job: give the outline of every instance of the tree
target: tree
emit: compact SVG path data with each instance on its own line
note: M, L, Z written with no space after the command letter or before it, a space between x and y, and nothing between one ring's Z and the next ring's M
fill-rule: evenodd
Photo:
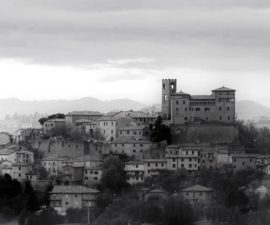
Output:
M171 142L171 130L169 126L163 124L163 122L161 116L158 116L156 121L155 122L153 129L152 127L152 131L151 140L154 142L160 142L164 140L166 140L169 145Z
M101 185L102 189L106 190L107 189L114 193L118 193L119 192L125 187L127 187L126 177L125 176L124 165L120 159L116 156L110 156L106 158L106 159L103 166L103 173L101 179Z
M173 198L169 198L165 203L164 207L163 224L166 225L191 225L195 222L196 218L191 207L186 203L178 199Z
M38 120L41 125L43 126L46 121L49 120L47 117L43 117Z

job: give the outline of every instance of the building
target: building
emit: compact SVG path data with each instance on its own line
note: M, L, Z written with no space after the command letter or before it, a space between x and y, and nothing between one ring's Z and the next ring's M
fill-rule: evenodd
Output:
M259 155L257 154L232 154L232 166L234 171L237 171L249 168L256 169L256 165L257 159Z
M124 169L126 173L127 181L128 183L132 185L142 183L144 182L144 172L145 174L144 162L142 161L131 161L133 162L129 162L125 163L125 167Z
M145 124L143 125L149 124L153 124L155 122L156 118L156 116L151 115L147 113L140 111L135 111L131 110L129 111L121 111L113 114L112 116L116 118L126 118L128 117L132 119L132 122L139 124Z
M84 177L84 166L79 164L80 165L74 164L68 164L63 166L63 173L61 174L62 180L71 182L73 184L79 184L83 183Z
M167 161L166 159L158 158L156 159L146 159L144 160L144 164L145 174L144 172L145 178L148 177L157 176L161 173L167 170Z
M84 184L86 185L90 185L99 183L101 180L102 175L103 171L102 167L85 167L84 170Z
M125 154L129 156L133 156L137 159L143 159L144 153L144 152L148 151L152 148L154 144L150 141L143 141L127 138L118 138L118 139L110 143L110 149L111 153L118 154Z
M54 186L53 190L50 193L50 206L55 209L58 213L64 215L69 208L78 208L76 209L89 208L95 206L96 199L99 193L99 191L98 190L76 185L68 186L61 185L59 186Z
M200 167L199 152L201 151L195 146L188 146L190 147L185 146L171 145L166 147L165 152L166 150L166 154L165 157L167 161L167 169L173 171L177 170L182 169L189 171L197 171Z
M223 87L212 90L212 95L192 95L185 93L181 91L177 93L177 80L173 79L162 79L162 113L164 118L171 120L171 124L178 124L180 125L193 123L197 121L210 122L219 122L227 124L233 124L235 121L235 90L229 88Z
M44 122L44 126L43 124L44 129L44 133L47 133L53 129L61 129L65 127L65 119L62 119L56 118L54 119L50 119Z
M145 126L133 124L134 125L132 125L125 127L120 127L118 130L118 135L116 135L120 138L131 138L137 140L147 140L149 136L150 131Z
M4 161L6 160L12 163L16 163L17 155L17 153L16 155L17 150L9 148L4 148L0 149L0 161Z
M41 163L44 168L45 168L48 173L49 176L55 176L63 173L63 166L70 162L70 164L74 163L70 161L70 158L66 157L64 157L56 155L50 155L52 156L48 156L42 159Z
M74 122L75 126L79 127L87 134L94 135L94 134L96 131L97 125L95 121L84 119L79 119Z
M262 156L258 156L256 160L256 165L257 169L263 172L264 174L269 175L270 175L270 155L260 155Z
M201 203L206 203L204 204L210 203L213 194L213 190L214 189L199 185L195 185L181 190L181 193L184 199L188 201L192 204Z
M65 114L65 119L67 123L74 123L79 120L83 120L96 121L104 115L99 112L93 111L71 111L73 112L69 112L66 116Z

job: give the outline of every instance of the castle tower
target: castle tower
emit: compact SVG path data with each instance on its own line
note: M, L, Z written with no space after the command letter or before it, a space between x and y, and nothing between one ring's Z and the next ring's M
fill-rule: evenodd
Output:
M164 119L170 119L171 117L171 95L176 93L177 87L177 80L175 79L162 79L162 114Z

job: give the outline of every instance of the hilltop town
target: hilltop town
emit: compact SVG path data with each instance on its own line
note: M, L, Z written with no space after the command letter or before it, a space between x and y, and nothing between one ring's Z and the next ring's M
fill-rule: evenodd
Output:
M268 208L269 201L268 197L270 185L268 178L270 174L270 156L268 146L261 137L270 137L270 131L266 128L260 131L248 124L237 120L235 110L237 91L227 87L220 87L205 95L193 95L177 90L177 79L162 79L161 112L117 111L105 114L94 111L72 111L66 114L59 113L38 119L43 128L34 128L20 129L13 135L3 131L0 135L0 164L1 182L13 186L8 181L19 182L22 188L29 186L32 198L26 198L36 203L36 207L32 209L28 208L24 213L10 205L8 201L0 201L1 209L9 207L10 213L19 217L22 224L34 224L46 220L47 224L60 223L64 221L82 223L103 224L163 224L158 221L164 221L176 206L177 212L183 215L176 224L213 224L217 219L227 224L238 216L254 211Z

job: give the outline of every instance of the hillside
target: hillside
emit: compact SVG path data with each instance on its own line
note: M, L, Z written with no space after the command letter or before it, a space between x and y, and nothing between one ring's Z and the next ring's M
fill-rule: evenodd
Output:
M87 97L83 98L74 100L58 100L36 101L26 101L20 100L16 98L4 99L0 99L0 119L5 117L8 113L11 115L15 113L22 114L32 114L36 112L42 114L51 114L60 112L65 113L72 111L87 110L95 111L99 111L104 113L115 110L139 110L143 108L147 107L147 105L133 100L127 99L119 99L108 101L102 101L95 98Z

